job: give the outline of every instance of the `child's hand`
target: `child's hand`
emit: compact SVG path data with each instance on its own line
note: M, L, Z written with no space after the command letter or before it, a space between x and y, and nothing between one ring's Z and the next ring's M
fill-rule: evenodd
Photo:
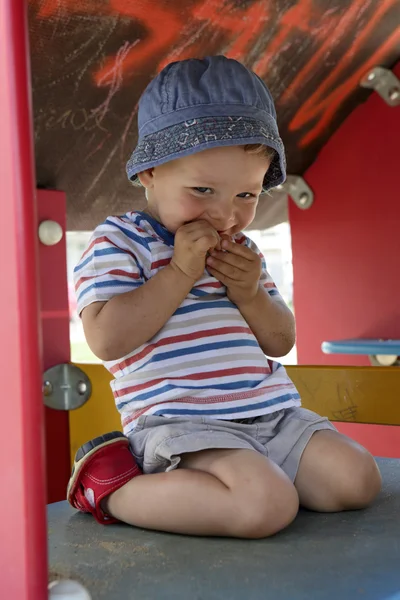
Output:
M208 272L226 286L229 299L238 306L251 302L256 295L259 288L259 282L262 270L261 259L255 252L245 246L231 242L226 239L222 241L222 248L226 252L218 251L212 251L206 261Z
M170 264L178 268L195 282L199 280L204 272L207 253L214 250L215 248L220 249L220 237L216 230L205 220L188 223L182 226L176 231L174 253Z

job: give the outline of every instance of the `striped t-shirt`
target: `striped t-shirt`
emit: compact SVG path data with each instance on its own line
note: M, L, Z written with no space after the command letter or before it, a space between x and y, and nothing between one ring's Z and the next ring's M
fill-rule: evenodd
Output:
M115 376L111 385L125 434L131 433L142 415L158 415L171 418L202 416L226 420L260 416L286 407L300 406L300 397L283 366L265 356L251 330L238 309L227 297L226 288L206 271L173 315L153 338L127 355L117 360L105 362L105 367ZM138 288L169 263L173 255L174 236L154 219L142 212L131 212L119 217L110 217L95 230L88 247L75 269L75 283L78 301L78 313L93 302L110 300L113 296ZM250 247L262 257L263 268L261 282L271 296L279 294L266 269L265 259L252 241L241 232L235 236L235 242Z

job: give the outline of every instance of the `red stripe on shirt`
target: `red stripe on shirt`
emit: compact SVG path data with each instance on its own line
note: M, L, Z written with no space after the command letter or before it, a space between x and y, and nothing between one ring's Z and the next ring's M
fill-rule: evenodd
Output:
M115 269L106 272L105 271L104 276L114 275L126 277L132 279L140 279L140 274L138 273L133 272L129 272L119 269ZM82 277L78 280L77 281L75 285L77 291L81 284L98 276L99 275L91 275L93 276Z
M151 266L151 270L159 268L165 266L169 264L171 260L171 256L170 258L161 259L152 263Z
M102 237L97 238L91 242L87 249L86 249L82 255L81 260L92 250L94 246L100 243L108 243L110 244L114 247L116 247L115 243L112 242L109 238L105 236L100 236Z
M114 366L109 369L112 374L131 366L131 365L145 357L155 349L167 345L186 341L190 341L207 337L212 337L220 335L224 335L234 333L242 334L244 333L252 335L251 329L248 327L241 327L236 326L232 327L225 327L213 329L209 329L186 334L171 336L164 338L155 343L147 345L141 352L130 357Z
M205 283L200 286L201 289L205 287L219 288L223 287L223 284L221 282L217 281L215 282L211 282Z
M136 256L130 251L123 248L122 248L113 242L106 236L102 236L98 238L97 238L91 242L91 243L87 249L83 254L81 258L81 260L97 245L102 243L106 243L125 252L129 255L136 261Z
M175 381L196 380L201 380L220 377L225 377L250 373L254 374L258 373L263 374L268 374L271 372L269 368L265 367L238 367L233 368L207 372L191 374L188 375L171 377L171 380ZM135 386L131 386L116 391L116 397L124 396L127 394L139 392L164 381L170 380L167 377L161 377Z

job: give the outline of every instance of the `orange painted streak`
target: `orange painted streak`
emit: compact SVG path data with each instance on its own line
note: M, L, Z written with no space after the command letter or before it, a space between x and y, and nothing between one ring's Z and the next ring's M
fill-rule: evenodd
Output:
M80 13L78 14L86 13L97 14L105 12L103 9L104 5L94 6L94 3L90 1L85 2L85 3L80 0L29 0L30 5L33 3L41 5L38 12L38 17L43 18L48 18L65 13Z
M192 15L195 19L203 21L207 21L211 22L216 23L221 27L221 21L230 17L222 10L225 4L223 0L203 0L202 2L192 8ZM228 10L233 8L231 6L225 6Z
M197 30L202 33L204 29L214 31L220 30L229 35L233 43L225 53L227 57L243 60L247 49L256 36L260 34L269 18L267 11L267 3L263 0L255 3L246 10L239 10L232 4L228 5L222 0L204 0L192 9L191 19L201 22ZM199 39L199 35L195 33L193 42L184 42L181 47L176 48L160 62L158 70L162 70L171 60L180 60L196 56L201 56L204 45ZM225 45L229 45L229 39Z
M238 60L242 60L250 44L261 32L265 26L265 24L268 20L268 15L266 11L265 1L253 5L241 19L235 22L235 26L230 29L234 33L240 33L238 38L226 53L228 57ZM243 24L244 18L246 20ZM221 24L225 27L224 23Z
M308 22L313 10L313 0L303 0L284 13L279 24L281 26L280 30L272 39L270 43L264 52L262 57L254 64L253 69L260 76L265 75L268 70L268 65L273 58L277 55L280 48L290 39L290 35L293 30L300 30L309 33L313 33Z
M320 100L326 90L333 86L344 69L348 66L345 55L338 65L318 88L304 103L289 125L289 130L293 131L299 129L309 122L314 120L322 113L320 120L307 133L300 141L300 147L305 147L315 140L328 126L341 105L345 100L358 86L361 79L368 70L385 58L396 46L400 39L400 30L398 29L377 49L375 53L371 56L349 77L343 83L339 85L321 101ZM393 4L392 0L383 0L375 13L373 21L368 24L354 42L349 50L356 53L370 35L377 22Z
M204 0L192 8L191 13L185 16L185 27L187 27L187 21L191 21L195 24L197 20L201 22L197 28L197 32L192 35L190 39L182 39L181 45L178 38L176 41L177 45L162 59L158 65L157 70L159 72L171 62L196 57L200 57L203 55L202 48L204 48L204 38L199 40L204 30L210 29L210 20L215 18L221 11L221 6L224 0Z
M136 0L110 0L110 6L112 11L144 23L148 29L147 37L132 48L127 54L124 60L123 71L126 74L134 71L142 64L151 59L153 55L162 53L162 51L168 49L171 44L175 41L182 29L184 24L182 19L178 18L176 13L163 7L151 0L146 0L139 2ZM95 72L94 79L97 85L106 85L115 65L115 57L108 58L103 67Z
M111 0L111 8L117 12L138 20L144 23L149 30L148 37L135 46L127 55L124 60L123 71L127 73L142 64L156 53L160 54L168 48L176 44L184 27L184 22L188 15L179 18L176 13L164 8L158 8L156 14L152 1L145 1L139 5L136 1L116 0ZM266 11L265 0L255 3L249 9L237 11L233 5L226 5L224 0L205 0L192 10L191 19L208 22L210 29L228 31L235 40L232 46L226 53L231 58L242 59L253 38L260 34L268 18ZM195 56L200 50L200 43L190 43L189 48L176 49L159 63L157 70L161 70L169 61ZM111 57L95 75L95 81L97 85L104 85L114 67L115 58Z
M38 12L38 16L41 18L48 18L56 14L59 9L59 6L57 0L43 0L41 4Z
M295 77L283 93L280 98L279 102L283 104L293 96L298 88L302 87L309 76L313 74L321 63L326 55L331 49L331 47L337 45L341 38L347 35L349 27L354 25L354 21L357 17L364 7L368 9L368 3L364 0L356 0L338 21L335 25L340 32L338 36L333 37L328 37L324 43L320 46L314 55ZM345 59L349 59L349 53L346 51Z
M227 5L226 3L220 0L205 0L202 4L196 7L192 12L193 18L202 21L209 21L210 28L224 30L229 32L235 39L233 44L226 53L227 56L239 60L243 58L246 50L253 39L260 33L268 19L267 8L265 0L254 3L246 10L239 10L232 4Z
M299 146L304 147L308 145L318 137L330 123L340 106L345 100L359 84L366 72L384 60L387 55L392 51L400 41L400 31L396 31L355 73L342 84L317 107L319 113L325 108L327 108L317 125L310 130L301 140ZM298 126L296 119L302 111L302 108L292 121L289 128L293 129L293 123ZM307 116L307 122L313 115L313 111L309 110ZM312 101L313 97L320 94L314 94L310 99L309 105ZM305 106L305 112L307 112L307 106Z

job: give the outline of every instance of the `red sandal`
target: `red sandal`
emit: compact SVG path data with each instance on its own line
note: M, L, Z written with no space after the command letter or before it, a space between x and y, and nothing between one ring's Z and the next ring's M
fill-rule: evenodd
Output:
M91 513L100 524L110 524L119 522L118 520L104 513L101 507L101 500L124 485L133 478L142 474L129 448L129 440L120 432L111 432L90 441L80 447L76 454L73 468L67 491L68 502L75 508L83 512Z

